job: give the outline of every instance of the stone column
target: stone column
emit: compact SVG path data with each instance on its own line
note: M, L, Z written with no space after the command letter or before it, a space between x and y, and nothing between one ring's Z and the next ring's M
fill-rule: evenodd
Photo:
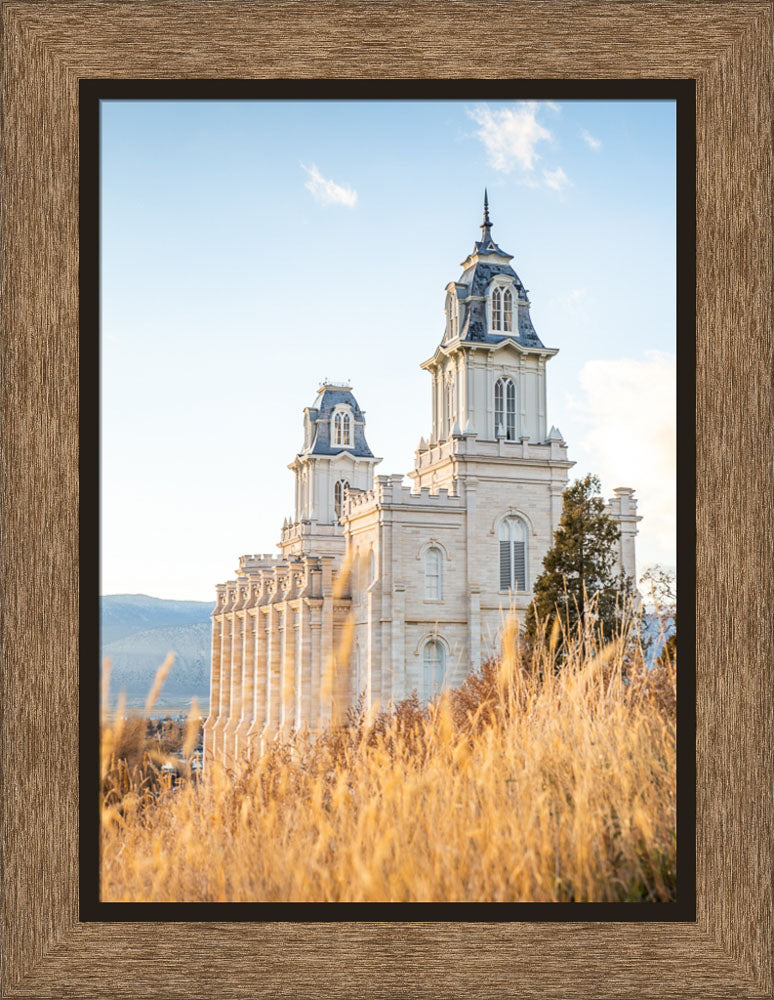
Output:
M267 616L264 608L256 606L254 624L254 671L252 721L246 735L247 752L250 758L260 755L260 746L261 736L265 722L266 704L267 663L266 658L266 634Z
M481 662L481 628L480 593L478 589L471 589L469 596L468 613L469 659L469 668L471 672L477 670ZM458 676L454 681L455 685L461 684L465 676Z
M281 693L280 728L284 735L288 735L293 728L294 718L295 662L295 618L296 612L286 601L283 617L283 632L284 636L282 661L281 666Z
M224 730L224 743L225 749L224 760L227 767L233 766L235 762L235 732L240 720L241 714L242 657L243 651L242 638L244 623L240 613L234 613L232 617L231 672L231 695L228 721Z
M617 522L620 532L618 547L617 570L625 576L630 578L636 586L636 545L637 523L642 519L637 513L637 502L632 488L624 487L614 488L614 497L608 502L608 512Z
M220 687L220 677L221 637L223 624L221 616L213 616L212 621L210 692L208 716L203 726L204 760L205 767L214 758L213 735L213 730L217 720L219 711Z
M309 627L311 654L310 659L309 706L309 727L315 733L319 732L322 664L321 631L321 600L309 601Z
M550 521L550 539L552 544L553 540L553 536L557 529L560 522L563 504L563 494L565 487L564 482L552 482L550 486L550 510L551 514ZM539 570L533 570L530 574L531 578L535 578L538 574Z
M380 662L378 653L377 634L378 627L375 617L377 607L373 592L369 590L366 594L366 647L365 651L366 673L366 688L367 692L366 703L367 708L381 704L381 679Z
M296 669L295 716L294 729L299 730L306 726L311 726L311 699L310 695L311 681L311 644L310 609L307 600L302 598L299 603L296 639Z
M242 653L242 669L241 692L242 706L239 723L235 733L235 755L238 760L246 759L248 755L247 750L246 736L251 725L254 700L253 696L255 676L255 630L256 626L255 609L244 611Z
M333 556L321 556L320 560L322 571L321 652L322 672L320 690L320 728L324 729L332 723L332 703L334 671L333 599L332 595L333 585Z
M465 507L466 555L465 564L468 599L468 664L471 671L478 669L481 661L480 579L478 573L479 559L477 558L475 532L477 513L477 491L478 481L471 477L465 482Z
M233 618L230 614L223 617L222 630L220 668L220 693L218 715L213 731L213 748L215 757L224 764L225 745L224 740L224 731L227 724L230 710L231 686L231 653Z
M484 380L485 388L484 392L486 423L485 437L489 439L496 439L497 431L495 424L494 397L492 370L492 355L489 351L486 356L486 365L484 373Z
M267 614L267 681L266 704L266 723L264 731L263 743L273 738L276 733L279 723L280 695L280 643L281 633L279 625L279 614L275 605L269 604Z
M468 389L467 366L465 355L462 355L457 361L458 373L458 420L461 432L464 430L470 417L468 398Z
M520 356L517 383L517 421L516 434L517 438L528 434L529 429L528 426L526 404L526 378L523 364L523 360Z
M395 583L392 599L391 652L390 674L391 680L390 700L396 701L395 685L398 678L405 678L407 661L405 646L405 586L400 583Z

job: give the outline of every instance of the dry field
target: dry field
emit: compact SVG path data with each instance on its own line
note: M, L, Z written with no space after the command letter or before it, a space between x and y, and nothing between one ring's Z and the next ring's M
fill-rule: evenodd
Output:
M183 780L176 789L159 772L160 757L124 765L137 735L107 725L103 730L103 778L101 898L108 901L668 901L675 895L675 661L670 655L647 672L629 626L607 647L589 636L568 638L563 663L557 665L557 632L528 656L511 621L506 625L502 656L425 710L411 699L387 713L353 716L351 727L310 740L302 735L229 773L211 765L203 781ZM189 751L199 729L194 720L187 739Z

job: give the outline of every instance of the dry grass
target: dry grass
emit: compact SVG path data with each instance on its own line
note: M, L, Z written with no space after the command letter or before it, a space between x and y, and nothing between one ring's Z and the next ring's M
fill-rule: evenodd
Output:
M298 736L292 746L276 746L235 773L210 765L204 781L145 789L114 784L105 791L101 870L102 899L116 901L669 901L675 894L675 663L667 657L648 673L626 628L618 640L603 648L592 638L573 637L566 645L561 670L555 665L556 633L528 656L511 625L506 628L502 656L425 710L412 698L388 714L350 716L350 725L312 740Z

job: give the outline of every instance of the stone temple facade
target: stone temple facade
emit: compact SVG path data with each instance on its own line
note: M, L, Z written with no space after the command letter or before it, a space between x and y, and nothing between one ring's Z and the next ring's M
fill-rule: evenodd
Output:
M363 699L366 705L394 703L416 690L421 699L430 699L443 685L456 686L490 654L497 652L505 613L512 608L522 619L560 517L571 462L561 433L546 421L546 366L558 350L544 346L532 325L527 291L511 265L512 257L494 242L486 200L481 238L463 262L460 278L446 286L445 329L439 346L421 366L430 375L431 433L420 440L408 486L401 475L373 475L378 461L366 443L364 415L349 385L324 382L304 416L304 445L289 467L295 474L295 512L282 528L278 554L242 555L234 580L219 585L213 614L210 711L204 727L205 761L218 760L227 765L261 752L267 742L305 728L315 732L343 721L348 707ZM618 570L635 580L635 539L639 517L632 489L618 487L607 508L620 526Z

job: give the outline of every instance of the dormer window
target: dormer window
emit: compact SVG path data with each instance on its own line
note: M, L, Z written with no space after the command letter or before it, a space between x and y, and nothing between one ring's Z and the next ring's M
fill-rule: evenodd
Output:
M340 410L333 415L333 445L343 447L352 447L352 418L350 413L345 410Z
M495 287L492 293L492 330L500 332L512 332L513 328L513 295L510 288Z

